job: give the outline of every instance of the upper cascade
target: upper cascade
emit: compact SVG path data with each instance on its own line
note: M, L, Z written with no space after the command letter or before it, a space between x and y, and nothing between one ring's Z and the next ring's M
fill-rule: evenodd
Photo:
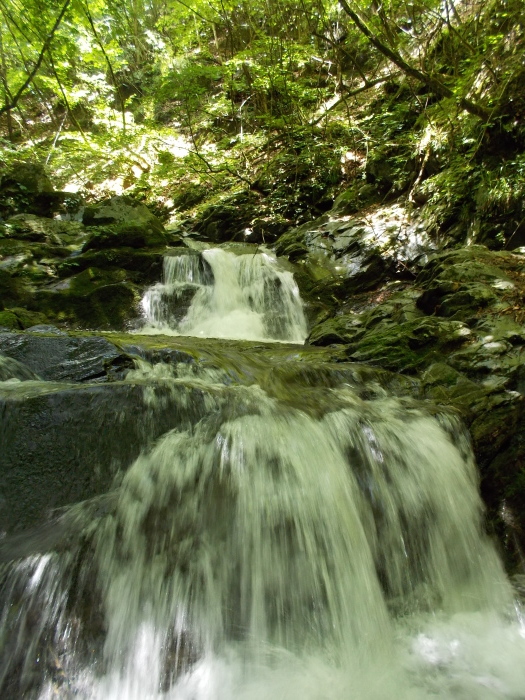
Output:
M147 290L141 302L146 324L140 332L228 339L295 343L302 344L307 336L307 326L299 291L291 272L282 268L275 257L268 251L239 255L216 248L200 253L164 257L163 281Z

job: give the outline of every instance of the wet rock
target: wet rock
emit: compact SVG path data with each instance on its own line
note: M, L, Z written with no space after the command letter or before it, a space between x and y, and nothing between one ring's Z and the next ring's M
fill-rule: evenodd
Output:
M0 382L2 382L13 379L21 381L33 380L37 380L40 378L26 366L12 357L9 357L0 353Z
M28 333L41 333L49 335L55 335L66 336L67 334L64 330L60 329L55 326L48 324L37 324L26 329Z
M140 382L93 385L28 384L20 382L2 384L0 388L0 497L1 504L0 529L9 532L29 527L43 520L51 510L107 492L111 488L118 473L129 466L142 449L146 449L162 434L203 414L204 395L199 389L187 389L182 401L165 386L150 386L158 400L150 403Z
M122 379L133 364L132 358L117 349L112 343L101 337L71 337L62 333L52 326L48 326L29 333L0 333L0 353L21 363L44 380L76 382L102 382L110 380Z

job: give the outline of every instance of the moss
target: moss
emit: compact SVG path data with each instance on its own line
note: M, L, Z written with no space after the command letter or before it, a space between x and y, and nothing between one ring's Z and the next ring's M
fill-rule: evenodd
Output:
M7 328L17 330L22 327L16 314L9 310L0 311L0 328Z
M309 342L313 345L327 345L335 343L347 344L356 340L356 336L364 334L364 328L356 315L345 315L327 320L315 326L310 335Z
M446 321L436 318L424 318L399 324L389 322L382 322L367 330L357 342L351 345L349 351L351 359L371 363L393 371L410 372L426 367L434 362L442 360L443 356L453 347L462 343L465 339L459 334L463 324L452 321Z
M300 259L306 256L309 251L305 241L305 232L303 228L296 228L282 235L277 242L275 248L277 255L287 257L292 261Z
M35 325L48 323L45 314L37 312L31 312L24 308L15 307L10 309L14 313L15 313L21 328L25 329Z
M120 223L97 227L93 227L93 231L83 247L83 251L122 247L141 248L154 248L167 245L168 240L165 232L149 224L135 223L131 222L129 223Z
M143 250L127 247L121 248L110 248L99 250L90 250L77 256L71 257L57 264L57 274L61 277L68 277L89 268L94 268L114 272L120 269L138 273L133 280L145 283L153 282L161 278L163 258L166 252L166 248Z
M137 315L137 305L140 297L138 289L132 284L126 281L126 274L123 270L105 271L94 268L89 268L66 281L37 291L30 302L31 310L43 312L50 320L69 323L86 328L119 329Z

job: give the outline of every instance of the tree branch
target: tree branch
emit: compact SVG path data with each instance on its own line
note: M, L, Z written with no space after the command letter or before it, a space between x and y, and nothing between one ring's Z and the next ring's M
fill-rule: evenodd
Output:
M370 29L367 25L355 11L351 9L346 0L339 0L339 3L344 11L352 20L357 27L367 38L373 46L402 70L406 74L417 79L431 89L434 93L440 97L456 99L454 93L449 87L433 76L423 72L406 62L401 55L382 42ZM466 98L459 98L457 101L460 107L484 121L489 121L491 113L488 109Z
M400 75L397 71L396 73L392 73L370 81L365 81L365 85L350 91L343 83L343 86L346 92L335 102L323 111L321 115L308 123L309 126L314 126L321 122L327 113L335 108L348 99L368 90L377 85L392 79Z
M15 108L20 98L32 81L39 69L46 53L58 28L71 1L72 0L66 0L52 28L45 41L35 64L33 68L23 84L19 89L10 102L0 108L0 115L1 115Z

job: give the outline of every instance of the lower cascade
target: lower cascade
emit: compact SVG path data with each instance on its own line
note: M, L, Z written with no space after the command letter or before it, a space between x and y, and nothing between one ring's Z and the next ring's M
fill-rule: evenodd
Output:
M176 411L180 423L139 456L109 493L62 510L42 531L13 536L22 555L10 555L10 537L1 544L2 597L0 686L2 698L75 698L105 700L257 700L279 698L380 700L390 698L523 698L525 690L525 626L492 543L482 533L482 510L469 441L456 418L432 411L416 400L391 397L377 382L357 380L351 365L313 365L307 369L292 360L270 367L266 381L232 383L229 369L139 361L127 380L142 386L150 405ZM36 392L37 380L9 380L30 385Z
M270 251L252 252L238 255L218 248L204 250L202 254L169 256L164 259L163 281L147 291L141 303L146 325L140 332L162 333L190 336L303 343L307 334L306 323L298 289L291 272L282 268Z

